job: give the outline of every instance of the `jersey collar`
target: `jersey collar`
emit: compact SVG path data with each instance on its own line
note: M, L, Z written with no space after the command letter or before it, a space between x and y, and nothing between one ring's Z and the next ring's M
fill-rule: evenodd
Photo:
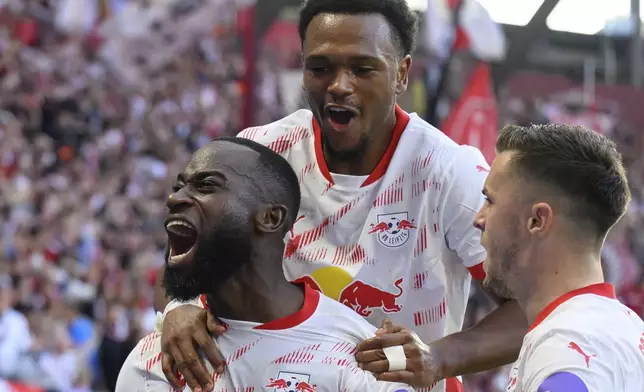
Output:
M558 307L570 299L577 296L587 294L592 294L612 299L616 299L616 293L613 285L606 283L598 283L568 292L556 299L539 312L536 318L530 327L528 331L529 332L536 328L541 323Z
M316 310L318 306L320 298L320 292L313 289L307 284L303 284L304 288L304 302L302 308L297 312L283 318L256 326L254 329L267 330L282 330L295 327L301 324L310 318Z
M364 182L361 186L363 187L371 184L381 178L385 173L393 156L399 141L410 120L410 116L397 105L395 107L396 123L393 131L392 138L388 147L377 166ZM312 122L314 133L316 159L321 172L332 186L334 183L323 155L321 132L320 126L314 116Z

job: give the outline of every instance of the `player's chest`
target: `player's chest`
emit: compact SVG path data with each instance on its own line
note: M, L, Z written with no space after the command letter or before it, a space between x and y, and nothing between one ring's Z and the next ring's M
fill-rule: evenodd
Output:
M286 238L285 260L296 262L314 263L319 261L336 265L371 264L392 258L408 260L432 258L438 255L442 249L443 238L436 198L418 195L413 190L417 188L408 182L392 179L382 181L379 186L347 191L340 189L331 189L326 197L314 194L317 189L303 189L302 194L302 202L295 225Z
M284 360L279 363L254 363L255 361L230 365L228 370L220 376L215 376L215 383L214 392L230 392L234 391L249 392L255 391L304 392L313 392L317 390L339 390L340 385L339 372L324 372L324 366L318 367L303 363L291 363L298 362L294 359Z

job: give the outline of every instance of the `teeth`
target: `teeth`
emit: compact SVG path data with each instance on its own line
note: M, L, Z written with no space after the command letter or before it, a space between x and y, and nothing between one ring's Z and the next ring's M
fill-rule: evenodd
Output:
M189 228L193 230L195 230L195 228L187 222L179 220L174 220L176 221L172 221L167 224L166 227L179 226L181 226Z
M179 262L183 256L185 256L188 252L185 253L177 255L170 256L170 261L173 262Z
M336 112L347 112L348 110L342 108L332 107L328 110Z

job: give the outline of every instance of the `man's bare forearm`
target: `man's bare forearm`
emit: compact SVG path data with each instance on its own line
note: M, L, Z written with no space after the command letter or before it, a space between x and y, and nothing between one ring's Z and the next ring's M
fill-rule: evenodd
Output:
M464 331L447 336L430 344L432 355L442 363L442 374L443 378L453 377L492 369L515 361L518 357L523 339L528 329L528 323L517 302L513 300L502 304L473 327Z
M165 266L162 266L157 273L155 290L154 297L154 305L155 311L163 312L166 306L171 300L172 298L166 297L165 290L163 286L163 281Z

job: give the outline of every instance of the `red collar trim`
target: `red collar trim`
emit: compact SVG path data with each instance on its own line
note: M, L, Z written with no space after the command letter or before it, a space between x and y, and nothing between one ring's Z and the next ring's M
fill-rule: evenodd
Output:
M313 289L307 284L303 284L304 288L304 302L302 308L295 313L280 319L271 321L254 327L253 329L268 330L282 330L295 327L307 320L314 314L318 306L320 298L320 292Z
M592 294L609 298L616 299L616 293L613 285L606 283L598 283L571 291L561 296L552 302L539 312L535 320L530 327L528 331L529 332L535 328L549 316L556 308L575 296L587 294Z
M376 167L361 186L367 186L381 178L385 173L393 156L399 141L410 120L410 116L397 105L395 107L396 123L393 130L392 138L388 147L380 161ZM315 148L316 159L321 172L326 179L333 186L334 182L330 173L323 154L320 132L320 127L315 118L313 116L312 124L314 132Z

